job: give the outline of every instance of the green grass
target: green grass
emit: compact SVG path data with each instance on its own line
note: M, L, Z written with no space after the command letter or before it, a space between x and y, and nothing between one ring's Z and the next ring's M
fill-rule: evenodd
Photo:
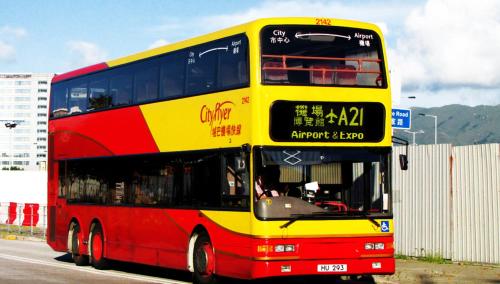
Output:
M27 226L9 225L11 226L4 224L0 224L0 238L2 238L8 235L13 235L27 237L35 237L45 239L45 231L43 228L33 227L32 231L31 232L31 227Z
M395 260L396 259L408 260L413 259L412 257L400 254L396 254L395 256Z
M453 263L449 260L444 258L439 254L428 254L424 256L420 257L416 257L408 256L400 254L396 254L394 259L409 260L414 260L438 264L449 264Z
M437 254L433 254L435 255L427 255L419 258L417 259L426 262L438 264L449 264L453 263L451 261L444 258L441 255Z

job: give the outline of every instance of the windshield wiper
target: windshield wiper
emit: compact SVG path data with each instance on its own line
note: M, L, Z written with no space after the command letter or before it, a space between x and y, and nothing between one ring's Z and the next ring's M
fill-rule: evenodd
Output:
M280 226L280 230L286 228L295 222L299 220L305 219L313 217L322 216L320 217L327 216L346 216L348 215L331 212L314 212L310 214L292 214L293 218L292 218L286 223ZM379 222L376 221L374 217L369 216L368 213L364 212L359 212L361 213L360 215L367 218L369 221L379 228L381 226Z
M298 220L305 219L313 217L322 216L343 216L346 214L341 214L333 212L312 212L314 213L306 214L292 214L293 218L292 218L286 223L280 226L280 229L282 229L286 228Z

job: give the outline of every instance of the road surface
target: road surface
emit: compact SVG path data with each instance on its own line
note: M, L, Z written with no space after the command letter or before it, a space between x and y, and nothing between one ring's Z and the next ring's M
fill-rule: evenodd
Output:
M0 283L4 284L25 283L97 283L170 283L174 284L189 283L191 278L190 274L181 272L169 271L153 267L120 263L113 263L112 269L103 271L97 270L90 266L78 267L73 263L69 254L55 252L43 242L21 241L6 240L0 239Z
M45 242L9 240L0 239L0 284L34 283L38 284L51 283L168 283L174 284L191 283L191 274L186 272L129 263L113 262L109 270L97 270L90 266L77 266L73 263L69 254L53 251ZM301 283L322 284L340 283L345 284L375 283L380 284L407 283L500 283L500 265L438 264L412 260L396 260L396 273L391 276L376 276L370 279L350 280L341 280L330 277L320 277L269 279L257 282L243 281L238 281L234 279L223 279L222 283L239 284L245 283L274 284L297 284Z
M186 272L130 263L112 262L110 270L97 270L90 266L77 266L73 263L69 254L53 251L45 242L35 241L25 241L0 239L0 283L4 284L35 283L39 284L46 283L151 283L161 283L178 284L191 283L191 274ZM290 284L309 283L313 284L352 283L374 283L370 281L360 280L355 281L335 279L331 277L311 277L303 278L268 279L250 283L273 284L285 283ZM239 284L243 283L247 284L251 281L240 281L233 279L222 279L221 283Z

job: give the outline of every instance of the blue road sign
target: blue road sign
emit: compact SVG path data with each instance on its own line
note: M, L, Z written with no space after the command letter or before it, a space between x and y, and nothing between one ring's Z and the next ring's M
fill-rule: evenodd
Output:
M392 109L392 127L398 129L410 129L411 127L411 110L409 109Z

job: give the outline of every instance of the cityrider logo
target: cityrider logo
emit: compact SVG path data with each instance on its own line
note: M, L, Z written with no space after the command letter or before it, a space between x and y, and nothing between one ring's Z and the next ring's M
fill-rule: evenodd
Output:
M208 123L212 127L214 123L221 125L223 121L229 120L233 105L235 104L231 101L225 101L223 102L218 102L212 107L205 105L202 106L200 113L200 121L203 123Z

